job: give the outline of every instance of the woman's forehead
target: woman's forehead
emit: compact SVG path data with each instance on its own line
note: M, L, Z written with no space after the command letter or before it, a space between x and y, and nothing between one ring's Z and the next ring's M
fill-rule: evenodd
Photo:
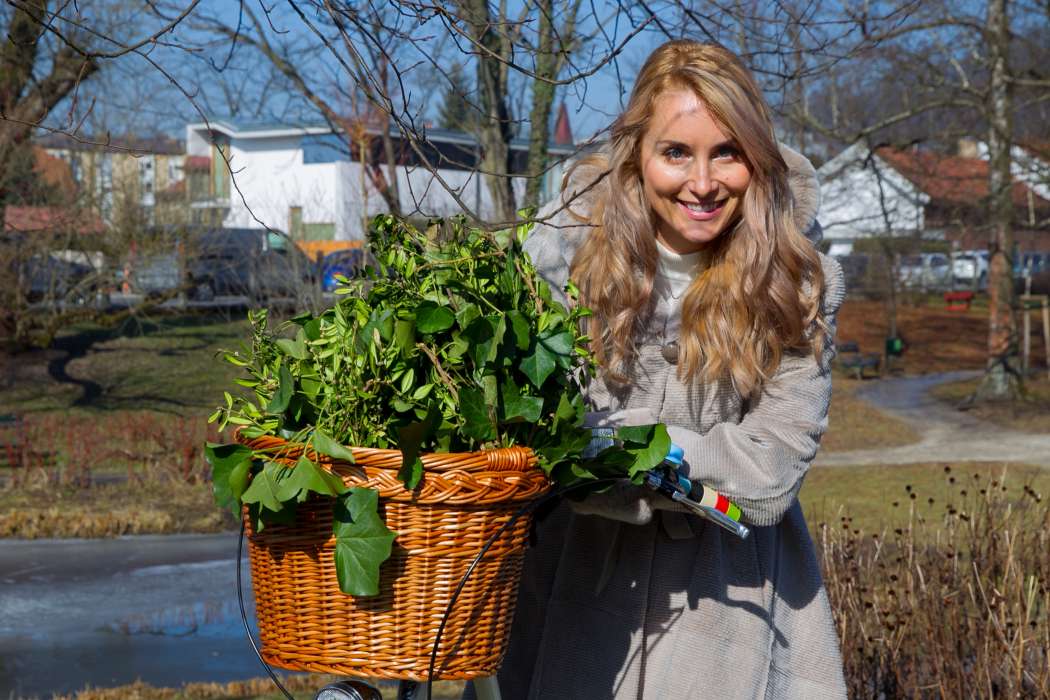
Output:
M679 89L665 92L656 97L653 103L646 136L651 141L669 139L679 141L710 140L725 141L731 138L714 119L698 95L689 90Z

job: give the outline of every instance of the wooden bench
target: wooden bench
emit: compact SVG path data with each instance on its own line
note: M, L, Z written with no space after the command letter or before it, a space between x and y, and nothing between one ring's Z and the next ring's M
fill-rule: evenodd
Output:
M845 370L852 370L858 380L864 379L864 370L870 368L878 375L881 365L881 355L877 353L862 353L856 342L846 342L837 345L837 360L840 367Z
M946 291L943 295L946 305L947 310L954 311L969 311L971 303L975 295L973 291L967 290L960 290L958 291Z

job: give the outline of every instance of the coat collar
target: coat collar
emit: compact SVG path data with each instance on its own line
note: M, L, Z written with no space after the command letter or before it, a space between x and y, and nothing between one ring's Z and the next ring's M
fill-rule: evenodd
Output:
M821 228L817 220L817 215L821 200L820 190L816 170L807 158L791 148L781 143L778 148L788 167L789 184L794 200L794 220L800 231L816 245L822 240Z

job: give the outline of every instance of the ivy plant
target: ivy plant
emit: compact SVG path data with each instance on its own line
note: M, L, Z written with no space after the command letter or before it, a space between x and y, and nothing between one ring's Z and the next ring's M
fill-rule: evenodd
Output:
M424 479L421 453L469 451L516 445L529 446L556 485L573 485L613 476L640 480L643 472L661 462L670 442L662 425L621 430L621 447L590 460L580 458L592 435L583 424L585 408L582 388L594 370L580 322L589 312L577 304L559 304L522 249L529 225L496 235L468 226L461 219L434 222L422 230L394 217L382 214L373 220L368 241L376 266L357 279L343 281L335 305L319 314L303 313L272 329L265 310L250 312L251 340L241 351L224 353L225 360L244 369L237 383L250 391L225 395L225 402L209 419L222 427L237 426L246 437L276 435L311 448L306 450L353 462L348 445L399 449L403 456L399 478L411 491ZM255 528L293 521L296 505L314 494L334 498L335 562L342 591L355 595L378 594L379 566L389 555L394 537L379 517L377 493L363 488L351 488L303 455L291 469L271 460L273 455L237 444L207 444L206 455L212 465L215 501L237 514L246 503Z

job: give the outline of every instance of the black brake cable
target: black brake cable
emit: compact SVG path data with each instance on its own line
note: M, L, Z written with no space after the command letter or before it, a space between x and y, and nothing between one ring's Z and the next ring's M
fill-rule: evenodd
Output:
M438 628L429 661L427 677L427 700L432 700L433 680L439 646L442 635L453 608L470 577L483 557L501 536L522 516L536 510L543 505L569 492L585 486L594 486L621 480L616 478L605 478L596 480L579 482L547 494L524 505L490 537L468 567L452 595ZM257 657L266 670L273 682L288 700L295 700L294 696L284 687L269 664L264 658L252 635L248 621L243 595L241 562L243 553L243 544L245 533L245 522L242 518L238 547L236 573L236 582L241 619L248 639Z
M585 486L593 486L621 480L616 478L606 478L597 480L580 482L549 493L533 501L528 502L522 507L488 539L477 555L470 564L452 595L437 631L428 667L426 700L432 700L433 682L437 655L442 635L454 605L458 599L469 578L483 557L505 531L509 529L520 517L537 509L550 501L578 488Z
M243 594L242 581L242 567L243 545L245 534L245 521L242 517L240 533L238 540L237 562L236 569L236 582L241 619L248 639L257 657L264 667L273 682L288 700L295 700L294 696L285 688L263 656L253 637L248 623Z

